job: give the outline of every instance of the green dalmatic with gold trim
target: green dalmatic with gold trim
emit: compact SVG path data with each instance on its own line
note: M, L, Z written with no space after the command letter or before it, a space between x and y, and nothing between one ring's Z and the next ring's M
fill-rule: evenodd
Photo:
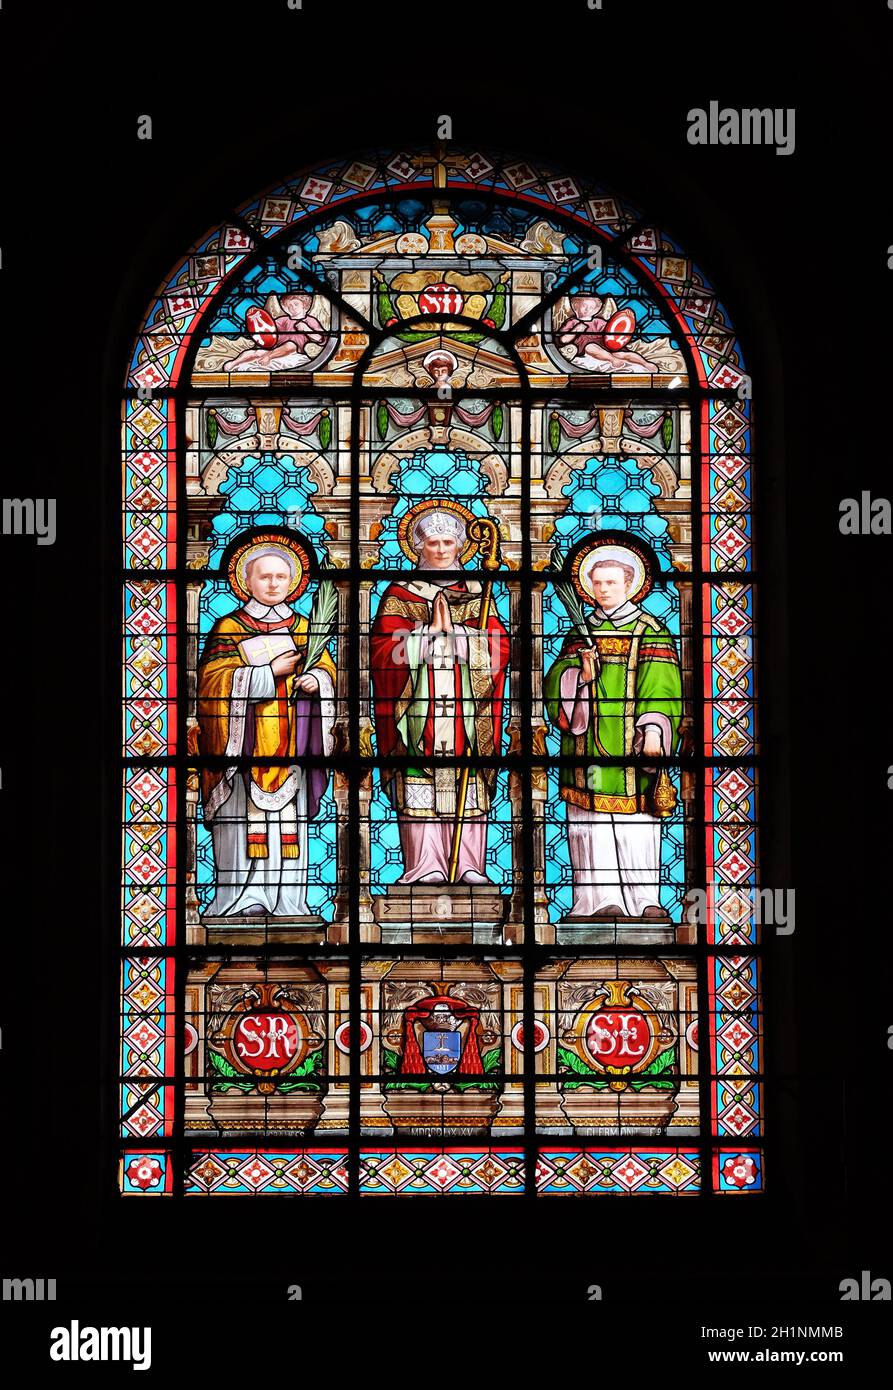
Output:
M563 765L560 772L560 793L563 799L585 810L630 814L655 811L652 796L657 774L634 766L602 765L599 759L635 757L640 751L648 722L660 729L664 756L674 753L682 711L681 671L672 634L655 618L627 600L609 616L597 608L587 631L575 625L564 639L560 655L544 678L544 697L549 718L561 733L561 757L584 757L592 761L586 766ZM576 676L583 668L582 652L595 645L598 655L596 680L587 685Z

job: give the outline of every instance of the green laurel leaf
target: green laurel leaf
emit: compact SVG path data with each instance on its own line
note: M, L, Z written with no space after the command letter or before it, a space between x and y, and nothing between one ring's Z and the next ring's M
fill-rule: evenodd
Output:
M377 305L380 325L384 327L397 317L391 301L387 284L381 277L377 275Z
M652 1075L659 1074L670 1069L675 1065L676 1057L676 1053L675 1048L671 1047L657 1056L647 1067L643 1069L641 1075Z
M645 1089L666 1090L675 1091L678 1087L678 1078L655 1079L676 1066L676 1048L671 1047L659 1055L643 1070L630 1080L630 1088L637 1093Z
M590 1067L574 1052L558 1044L557 1057L559 1065L559 1070L567 1069L574 1072L596 1077L594 1069Z
M300 1075L305 1075L322 1069L323 1061L323 1050L320 1046L320 1048L306 1056L301 1064L289 1073L289 1078Z
M224 1057L213 1051L209 1051L209 1070L228 1080L215 1082L211 1086L210 1091L224 1093L234 1089L245 1094L250 1093L254 1088L252 1082L243 1079L239 1080L228 1078L235 1078L244 1077Z
M209 1051L209 1062L211 1069L222 1075L230 1077L236 1077L241 1074L220 1054L214 1051Z
M457 331L443 330L443 335L451 340L474 346L478 345L484 340L485 334L471 330L465 331ZM430 340L433 336L431 328L426 330L407 330L394 334L401 342L416 343Z
M284 1094L295 1091L318 1091L322 1089L320 1081L316 1080L294 1081L292 1077L303 1076L309 1076L324 1069L324 1058L323 1049L319 1048L305 1057L302 1063L289 1074L287 1079L277 1085L277 1092Z
M332 421L327 411L321 419L318 431L321 449L324 451L328 449L331 441L332 433Z
M505 284L500 283L496 286L487 317L491 320L495 329L501 329L505 322L507 298Z

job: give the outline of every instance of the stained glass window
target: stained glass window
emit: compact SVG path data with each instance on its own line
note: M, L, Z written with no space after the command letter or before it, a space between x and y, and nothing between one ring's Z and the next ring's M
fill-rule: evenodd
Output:
M755 911L757 877L751 394L741 347L716 290L671 235L608 188L522 158L446 147L355 157L302 173L241 207L190 249L151 303L129 361L123 403L123 763L120 1189L125 1195L526 1195L754 1193L763 1190L761 951Z

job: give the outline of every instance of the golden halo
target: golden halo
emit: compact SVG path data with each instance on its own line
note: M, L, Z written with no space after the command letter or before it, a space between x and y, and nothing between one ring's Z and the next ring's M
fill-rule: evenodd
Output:
M295 566L294 582L286 595L285 601L290 601L300 596L309 584L312 562L306 548L293 537L277 532L255 534L233 552L228 564L228 581L235 594L244 601L250 600L252 596L246 582L245 571L247 564L260 553L276 550L284 552L290 556Z
M587 603L594 604L598 603L591 585L591 572L595 561L613 560L631 567L635 573L628 595L628 601L637 602L647 596L653 586L652 566L648 554L630 539L620 543L615 537L605 536L585 543L574 553L570 568L571 578L577 593Z
M466 533L469 524L475 520L475 516L466 506L449 498L432 498L416 504L400 519L397 536L400 547L410 560L417 563L419 556L412 539L412 532L416 523L421 516L431 511L449 511L461 518L466 526ZM477 548L469 539L458 558L460 564L468 560Z

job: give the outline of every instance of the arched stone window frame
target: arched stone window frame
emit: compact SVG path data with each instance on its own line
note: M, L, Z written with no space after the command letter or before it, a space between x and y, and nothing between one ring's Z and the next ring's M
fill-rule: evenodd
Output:
M175 871L170 903L158 921L131 917L124 938L125 1005L144 997L148 1009L128 1014L128 1028L159 1032L157 1047L125 1046L122 1191L174 1192L182 1182L184 1060L173 1039L183 1036L185 950L202 943L193 889L183 869L196 805L187 674L196 664L189 645L196 589L189 576L207 561L199 501L222 479L226 456L201 478L189 471L190 442L198 423L191 367L216 303L259 256L286 257L291 238L378 195L430 198L440 207L470 195L527 206L547 223L583 234L658 299L677 334L687 379L657 388L690 404L690 476L679 480L643 446L637 460L656 481L680 562L691 561L693 612L683 624L691 645L695 817L687 879L697 885L725 866L728 887L755 885L756 815L753 790L724 795L711 771L729 762L756 770L757 752L715 753L722 740L752 726L757 697L721 665L752 629L754 593L747 510L734 503L741 471L723 480L717 425L730 411L729 446L751 429L747 368L722 301L680 246L637 209L576 174L536 167L525 160L452 148L395 153L380 160L360 155L310 169L246 204L196 243L172 273L146 314L129 366L125 391L125 571L130 592L125 764L125 896L143 897L158 864ZM743 1050L723 1036L745 1026L734 1000L758 996L759 946L743 923L725 921L696 944L699 1017L719 1020L710 1037L711 1064L700 1083L710 1123L696 1144L700 1183L718 1192L762 1191L760 1011L754 1010L753 1044ZM535 876L542 858L536 823L546 792L537 728L517 723L517 748L534 774L516 792L522 821L518 856L535 867L517 902L516 920L534 923L534 944L555 944ZM368 564L372 537L363 534L360 502L320 455L311 472L338 530L330 552L354 586L343 590L345 624L366 618L358 572ZM537 519L532 491L518 501L505 553L536 593L534 578L551 548L545 508ZM332 929L328 939L350 958L376 937L361 875L348 890L353 933ZM523 407L535 399L536 386L525 376L515 328L494 334L520 365L522 479L533 485L530 416ZM160 640L175 676L156 712L156 671L139 672L140 654ZM559 499L577 456L571 448L536 480L544 501ZM344 704L352 709L343 744L365 757L370 740L342 665ZM363 768L342 786L344 825L361 827ZM127 786L142 772L163 775L164 793L143 800ZM537 1185L537 1140L529 1124L522 1147L528 1190ZM494 497L506 498L509 481L497 456L484 466ZM363 333L359 327L360 371L385 333ZM355 424L363 390L356 386L343 396L347 425ZM277 422L259 401L258 436L275 440ZM621 427L605 405L602 440L619 439ZM520 640L529 652L537 639L535 615ZM163 1079L153 1097L140 1090L146 1076ZM384 487L389 460L382 458L372 484ZM688 515L701 525L700 535L686 534ZM356 1136L351 1133L344 1151L354 1161ZM361 1179L352 1172L345 1187L356 1193ZM159 802L158 835L148 829ZM524 1070L528 1101L534 1072Z

